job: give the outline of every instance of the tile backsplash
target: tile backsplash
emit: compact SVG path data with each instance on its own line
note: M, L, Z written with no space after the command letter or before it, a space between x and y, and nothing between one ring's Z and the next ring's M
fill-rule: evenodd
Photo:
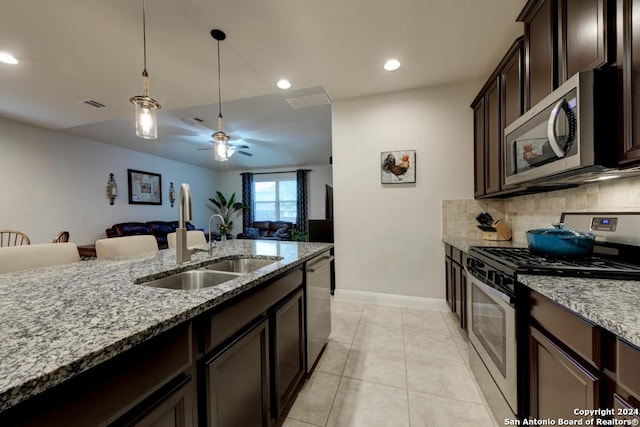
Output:
M454 238L482 239L482 233L476 226L475 216L481 212L488 212L496 219L500 219L513 229L513 241L526 242L525 232L532 228L551 227L552 223L559 221L561 212L609 211L640 211L640 177L629 178L588 184L575 188L502 199L456 200L442 200L442 224L443 238Z

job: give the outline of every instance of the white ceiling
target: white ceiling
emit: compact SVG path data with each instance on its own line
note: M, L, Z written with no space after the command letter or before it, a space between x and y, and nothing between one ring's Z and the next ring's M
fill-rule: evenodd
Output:
M522 24L514 22L526 0L179 0L147 0L147 66L150 76L150 96L161 103L157 141L137 139L133 130L133 108L128 98L142 93L142 0L4 0L0 17L0 50L12 53L21 62L14 66L0 63L0 116L218 170L326 164L331 152L330 105L294 110L284 100L291 97L325 92L333 100L446 84L465 80L486 78L514 40L522 31ZM249 145L252 157L235 154L229 162L214 162L212 153L196 149L210 146L209 138L218 114L216 42L208 34L213 27L226 31L227 39L221 43L222 93L225 130L238 143ZM382 64L393 56L401 61L402 67L394 72L383 71ZM294 86L286 92L275 88L275 81L287 77ZM80 102L91 98L109 107L97 110ZM202 126L192 120L195 116L206 121Z

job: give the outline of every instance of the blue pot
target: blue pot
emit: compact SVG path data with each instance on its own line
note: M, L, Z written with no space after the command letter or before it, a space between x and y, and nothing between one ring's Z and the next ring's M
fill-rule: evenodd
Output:
M563 229L534 229L526 232L527 240L529 249L533 254L548 256L563 256L578 257L591 255L595 241L595 235L591 233L587 233Z

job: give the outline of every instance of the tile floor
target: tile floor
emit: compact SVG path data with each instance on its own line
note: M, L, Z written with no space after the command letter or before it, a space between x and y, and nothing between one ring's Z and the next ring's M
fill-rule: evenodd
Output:
M334 299L332 303L332 336L312 376L304 385L285 422L283 427L333 427L452 426L494 427L498 425L489 410L468 365L467 342L449 313L375 304L370 304Z

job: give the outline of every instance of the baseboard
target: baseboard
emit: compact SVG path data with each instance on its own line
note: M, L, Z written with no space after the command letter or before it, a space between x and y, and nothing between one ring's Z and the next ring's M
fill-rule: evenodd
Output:
M391 294L349 290L335 289L334 296L336 299L353 301L368 303L374 303L398 306L421 309L426 309L447 312L449 311L446 301L442 299L419 297L415 297Z

